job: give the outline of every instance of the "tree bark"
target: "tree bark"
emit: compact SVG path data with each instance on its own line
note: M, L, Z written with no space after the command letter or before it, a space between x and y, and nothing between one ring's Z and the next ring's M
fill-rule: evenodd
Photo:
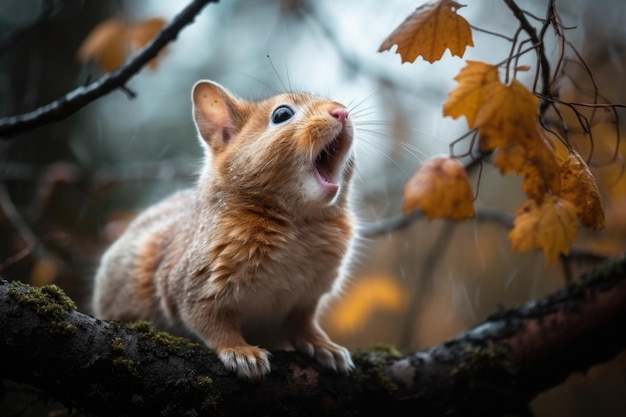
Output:
M526 414L530 400L539 393L560 383L568 376L609 360L626 347L626 257L618 257L598 267L575 283L543 299L530 302L520 308L498 312L483 323L450 340L425 351L403 355L391 348L379 347L354 352L356 371L347 377L323 370L309 359L294 352L273 352L271 374L261 382L251 383L238 380L224 369L216 356L203 346L153 330L145 323L124 325L102 321L76 311L73 303L57 287L49 286L37 289L20 283L0 282L0 377L37 387L67 405L94 415L271 415L401 415L474 415L489 416Z

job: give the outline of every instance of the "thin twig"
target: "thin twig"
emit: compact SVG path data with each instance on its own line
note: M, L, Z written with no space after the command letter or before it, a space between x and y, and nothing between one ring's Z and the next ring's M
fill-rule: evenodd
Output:
M514 54L515 48L518 41L519 36L523 28L519 27L515 32L513 40L510 51L509 56L510 57ZM510 65L511 59L507 59L506 61L507 65L506 64L505 80L505 84L509 84Z
M556 137L569 149L571 148L571 144L569 142L569 128L559 108L554 104L556 103L551 102L551 106L555 112L560 122L562 134L558 133L549 127L547 126L546 122L543 118L539 118L539 122L542 128L547 131L551 133Z
M533 19L538 21L542 23L546 22L545 21L545 19L539 17L533 14L532 13L525 10L524 9L524 14L525 14Z
M555 13L553 21L553 26L556 36L559 41L559 57L556 63L556 67L553 72L553 75L551 81L551 85L555 85L559 76L561 75L561 71L565 60L566 46L566 38L564 32L565 28L562 26L562 22L559 15Z
M530 48L526 49L522 49L527 43L531 42L530 39L526 39L519 43L518 51L515 56L514 71L513 78L516 78L517 74L517 69L519 66L519 61L520 57L524 55L527 52L536 48L535 44ZM536 85L538 75L540 71L535 71L535 79L532 85ZM539 67L539 63L537 62L536 66ZM507 65L507 71L509 66ZM507 81L508 84L508 78Z
M509 64L512 60L517 60L520 56L524 55L530 51L538 49L537 48L537 46L533 45L513 55L508 56L507 58L494 65L497 67L499 67L505 64ZM525 42L528 40L524 41Z
M424 215L421 211L417 210L407 215L402 214L388 218L362 227L359 231L359 235L368 238L376 237L388 233L400 230L419 220L423 219ZM498 210L486 208L480 208L476 210L475 221L488 221L500 224L506 228L511 228L513 224L513 215Z
M482 162L479 165L479 171L477 177L476 185L473 200L473 202L476 202L479 196L481 180L484 166Z
M450 143L449 146L450 157L458 159L471 155L473 151L474 144L475 144L478 133L478 129L472 129ZM471 142L466 152L462 154L455 154L454 149L457 144L461 142L465 139L471 135L472 137Z
M127 81L152 59L169 43L175 39L183 28L192 22L196 15L209 3L213 3L220 0L193 0L160 31L139 53L132 57L121 67L87 86L81 86L52 102L30 112L19 115L0 118L0 139L5 140L12 139L16 135L37 127L66 118L75 113L86 105L116 89L124 87Z
M616 128L616 147L615 145L613 156L609 162L609 164L617 160L621 138L619 116L617 112L617 108L626 108L626 105L622 104L616 104L610 103L608 99L601 93L593 75L591 69L571 42L567 41L568 46L573 50L579 61L572 60L568 61L582 66L587 74L593 86L593 103L588 104L584 103L568 103L572 106L589 107L593 109L589 121L590 125L589 129L591 129L591 124L593 124L597 108L606 108L612 111L614 117ZM574 86L578 91L582 91L582 89L570 75L570 80ZM590 163L593 156L593 152L590 152L587 162ZM607 102L608 103L598 103L599 98ZM591 145L593 146L593 141Z
M536 49L540 68L542 81L542 94L546 96L551 95L550 90L550 65L547 57L545 51L543 40L538 37L536 29L527 19L524 11L516 4L514 0L503 0L504 2L511 10L520 23L525 32L527 33ZM544 26L549 25L551 21L550 18L554 12L554 0L550 0L548 7L546 21L544 22ZM540 112L542 115L548 105L545 101L540 104ZM542 27L542 33L546 30Z
M514 42L516 38L512 38L497 32L495 32L488 30L472 25L470 25L471 29L480 32L487 34L504 39L510 42Z
M422 212L417 210L409 214L401 214L384 219L377 222L368 224L360 227L358 234L363 237L368 238L376 237L403 229L418 220L421 220L424 216Z

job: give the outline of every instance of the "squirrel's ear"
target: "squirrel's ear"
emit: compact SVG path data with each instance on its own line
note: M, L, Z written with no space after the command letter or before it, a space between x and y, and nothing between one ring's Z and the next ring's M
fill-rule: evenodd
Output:
M192 92L193 114L196 127L201 138L212 148L213 152L218 153L226 146L238 130L237 123L239 119L237 99L221 86L211 81L201 80L194 85Z

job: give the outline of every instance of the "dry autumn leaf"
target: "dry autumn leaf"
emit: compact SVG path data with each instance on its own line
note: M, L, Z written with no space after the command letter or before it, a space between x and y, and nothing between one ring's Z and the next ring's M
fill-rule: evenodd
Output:
M546 143L552 150L556 158L558 165L560 166L566 162L569 158L570 152L571 147L565 144L560 137L559 137L553 132L540 128L539 131L542 138Z
M125 59L125 53L123 47L123 40L126 29L125 23L121 19L111 18L97 25L88 35L83 41L77 53L78 60L82 62L94 61L104 72L108 72L122 65Z
M605 218L597 184L593 175L586 164L582 159L579 154L572 150L567 161L560 168L561 188L559 194L560 197L573 203L577 210L578 215L583 225L593 230L602 229L605 227Z
M447 48L452 55L462 57L467 46L474 46L470 25L464 18L456 13L457 9L465 6L450 0L437 0L425 4L419 7L385 39L379 48L379 52L391 49L394 45L398 44L397 51L401 56L402 62L413 62L420 55L427 61L431 63L441 58Z
M138 51L154 37L165 24L165 20L160 18L153 18L131 24L120 18L111 18L97 25L88 35L82 43L77 53L78 61L85 62L93 61L103 72L109 72L121 66L129 56ZM150 61L149 66L155 68L157 62L156 58Z
M538 135L530 142L519 143L514 141L509 141L498 147L493 160L494 165L499 168L501 174L516 173L524 178L523 187L524 192L539 204L543 199L545 194L551 191L556 193L560 189L559 168L556 156L552 148L539 132L540 126L535 126Z
M510 84L492 83L487 86L487 99L476 117L475 124L480 134L480 145L483 152L488 152L510 141L516 142L526 148L531 147L540 141L537 125L538 108L539 102L538 98L518 81L514 79Z
M429 219L450 217L456 220L474 217L473 195L465 169L457 160L446 157L438 157L426 161L422 163L415 174L405 186L403 209L406 214L420 208Z
M527 200L517 212L513 228L508 235L511 242L513 251L524 252L536 249L543 249L546 263L550 264L557 260L560 254L568 254L570 245L575 238L578 226L577 217L577 210L572 202L550 195L545 197L539 206L533 199Z
M449 116L455 119L461 116L465 116L470 129L475 128L475 121L478 114L488 97L487 93L491 91L488 87L495 82L499 82L498 70L495 66L479 61L467 61L467 65L461 70L454 80L458 81L458 86L450 92L448 99L444 104L443 109L444 116Z
M396 281L390 278L382 276L373 276L356 280L355 284L332 312L329 317L331 327L336 331L342 333L359 330L363 328L372 314L376 311L383 311L392 313L396 313L403 310L407 301L406 296L406 292L400 287Z

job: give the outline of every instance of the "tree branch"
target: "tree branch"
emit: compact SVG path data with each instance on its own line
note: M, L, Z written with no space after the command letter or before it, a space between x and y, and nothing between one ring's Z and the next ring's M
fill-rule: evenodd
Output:
M423 213L418 209L408 214L401 214L383 219L375 223L368 224L361 227L359 231L359 235L368 238L372 238L406 228L416 221L424 219ZM487 208L478 208L476 212L475 220L483 222L493 222L499 224L508 229L513 226L514 215L495 209Z
M175 39L184 27L192 22L197 14L209 3L215 3L220 0L193 0L158 33L156 37L137 54L130 58L123 66L88 85L79 87L60 98L31 112L9 117L0 118L0 139L5 140L12 139L15 135L40 126L67 118L91 102L118 88L124 89L127 81L152 59L170 42Z
M402 356L392 348L355 352L356 372L346 377L322 370L308 358L293 352L273 352L273 371L260 383L243 382L226 372L216 356L205 347L152 330L146 323L123 326L95 319L74 310L74 305L57 287L49 286L38 289L18 283L0 282L0 375L4 378L38 387L68 405L95 415L209 415L217 413L232 415L359 415L383 413L390 415L473 415L490 416L525 413L530 400L540 392L560 383L571 373L585 371L594 365L610 360L626 347L626 257L619 257L597 268L578 282L546 298L528 303L520 308L501 312L455 338L428 350Z
M554 0L550 0L547 9L547 14L539 37L535 28L527 19L524 11L516 4L514 0L504 0L504 2L511 10L520 23L522 28L527 34L531 40L532 44L537 48L537 58L540 64L542 80L542 88L541 93L545 96L551 96L550 85L550 65L545 50L543 39L544 34L547 28L552 23L552 18L555 12ZM540 105L540 113L543 114L548 104L544 100Z

